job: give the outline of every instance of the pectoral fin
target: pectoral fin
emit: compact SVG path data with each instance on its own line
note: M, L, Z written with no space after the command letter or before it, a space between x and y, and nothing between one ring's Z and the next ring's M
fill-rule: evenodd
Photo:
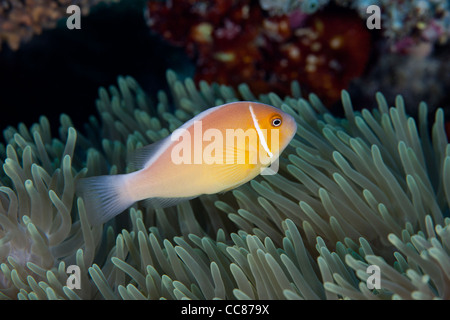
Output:
M225 155L225 163L221 164L213 164L209 169L210 176L209 178L214 180L217 184L217 190L214 192L224 192L235 188L245 183L257 175L255 172L259 172L255 157L256 153L251 151L250 152L239 148L228 147L224 149Z

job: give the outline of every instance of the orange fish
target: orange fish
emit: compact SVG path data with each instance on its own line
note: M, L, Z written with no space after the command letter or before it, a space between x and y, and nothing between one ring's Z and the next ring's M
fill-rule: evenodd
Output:
M287 146L296 132L296 122L292 116L274 107L260 103L244 101L230 103L211 108L199 114L184 124L167 137L155 143L137 150L134 165L140 170L131 173L87 178L79 180L78 188L86 203L91 222L100 225L122 212L136 202L147 198L146 205L156 208L168 207L203 194L212 194L231 190L249 181L260 174L274 174L279 155Z

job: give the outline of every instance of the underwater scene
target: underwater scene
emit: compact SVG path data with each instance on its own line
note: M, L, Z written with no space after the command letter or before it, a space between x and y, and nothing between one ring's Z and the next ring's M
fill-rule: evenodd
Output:
M450 300L450 0L215 0L0 0L0 295L3 300ZM267 305L256 305L255 309L226 309L241 314L268 314ZM213 310L190 307L177 313L213 316Z

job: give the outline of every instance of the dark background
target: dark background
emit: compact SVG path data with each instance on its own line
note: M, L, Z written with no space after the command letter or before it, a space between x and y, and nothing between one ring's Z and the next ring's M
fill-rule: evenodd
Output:
M116 84L118 75L132 75L150 95L158 90L166 88L165 73L168 67L180 72L188 71L190 62L185 55L182 48L172 48L167 45L157 36L152 34L147 26L144 18L143 1L139 1L123 1L117 4L101 4L91 9L90 15L81 17L81 29L68 30L66 26L66 19L60 20L56 28L46 31L23 44L17 51L13 51L5 44L0 52L0 133L8 126L16 127L22 121L28 126L38 121L41 115L48 116L53 130L58 129L60 113L66 113L71 117L76 127L80 129L90 115L96 114L95 101L98 95L98 87Z

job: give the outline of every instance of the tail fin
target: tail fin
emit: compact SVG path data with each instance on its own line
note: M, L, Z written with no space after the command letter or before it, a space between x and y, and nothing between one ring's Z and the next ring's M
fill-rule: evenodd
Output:
M99 176L82 179L78 181L77 188L77 192L84 200L89 220L92 225L99 225L106 222L122 212L132 205L135 201L127 195L125 185L126 175L122 174L117 175Z

